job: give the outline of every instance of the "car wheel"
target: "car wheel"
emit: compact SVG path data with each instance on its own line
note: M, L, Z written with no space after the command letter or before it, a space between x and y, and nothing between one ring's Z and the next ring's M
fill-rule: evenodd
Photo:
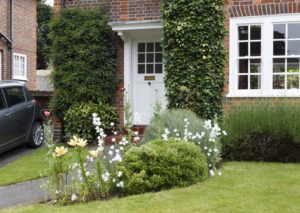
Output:
M35 122L32 127L30 135L30 140L28 144L30 147L35 148L36 148L42 145L44 141L44 130L42 124L39 122Z

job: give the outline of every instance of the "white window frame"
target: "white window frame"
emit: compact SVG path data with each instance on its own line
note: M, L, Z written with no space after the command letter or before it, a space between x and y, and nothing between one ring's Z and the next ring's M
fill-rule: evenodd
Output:
M229 59L229 92L226 97L300 97L300 89L295 89L291 90L285 89L273 89L273 24L288 23L300 23L300 14L286 14L282 15L258 16L252 17L230 18L230 36ZM255 90L246 89L244 90L239 90L238 87L238 26L242 26L245 25L261 25L261 59L262 57L261 65L261 89Z
M16 80L20 80L25 81L29 80L27 78L27 55L18 53L14 53L13 56L13 79ZM24 59L25 66L24 67L24 76L20 75L17 75L15 72L15 58L16 56L23 57Z

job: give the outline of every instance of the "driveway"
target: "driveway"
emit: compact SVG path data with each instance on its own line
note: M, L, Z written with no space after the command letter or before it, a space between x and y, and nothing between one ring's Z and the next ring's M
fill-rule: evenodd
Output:
M0 167L2 167L7 164L14 161L19 158L23 156L31 153L35 151L37 149L32 149L27 146L28 145L24 145L22 146L21 146L11 150L4 153L0 154Z

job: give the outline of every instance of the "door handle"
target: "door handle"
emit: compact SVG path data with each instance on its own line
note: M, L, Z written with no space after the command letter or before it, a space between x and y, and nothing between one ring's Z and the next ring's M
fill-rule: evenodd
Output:
M11 112L9 112L4 115L7 117L12 117L10 116L14 113Z
M33 106L34 105L29 105L28 104L27 109L31 109Z

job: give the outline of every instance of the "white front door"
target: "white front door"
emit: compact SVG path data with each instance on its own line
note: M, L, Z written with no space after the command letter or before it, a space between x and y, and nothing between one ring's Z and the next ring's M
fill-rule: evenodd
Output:
M151 119L153 116L154 110L156 103L160 103L162 107L162 110L164 110L166 106L166 102L164 82L163 57L163 52L160 41L154 42L147 42L143 41L133 43L133 67L133 112L139 115L140 120L134 118L134 124L145 125L149 124Z

